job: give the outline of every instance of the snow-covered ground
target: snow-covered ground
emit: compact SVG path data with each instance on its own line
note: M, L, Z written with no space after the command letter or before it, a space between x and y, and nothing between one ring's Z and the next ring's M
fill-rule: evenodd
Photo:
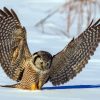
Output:
M60 4L63 4L64 0L23 0L0 0L0 7L1 9L5 6L9 8L13 8L16 12L17 13L22 24L23 25L25 26L27 30L27 34L29 47L32 53L40 50L44 50L48 51L53 54L55 54L65 47L64 46L72 39L70 39L66 38L68 37L53 35L49 35L43 34L37 30L34 26L40 19L45 17L48 13L48 10L58 7L59 7ZM74 89L50 90L49 89L40 91L28 91L15 89L1 88L0 89L0 100L23 100L21 99L28 100L26 99L33 100L55 100L55 99L62 100L100 100L100 88L84 89ZM63 85L65 86L72 85L96 85L100 84L100 46L99 46L96 51L94 56L93 56L89 62L80 74L79 74L72 80L65 84ZM15 82L8 78L3 71L1 67L0 69L0 84L11 84L15 83ZM61 23L59 19L54 16L55 17L51 19L54 20L58 20L58 24ZM52 84L48 82L48 83L43 87L52 86ZM97 15L100 16L100 14ZM63 24L62 27L63 29Z

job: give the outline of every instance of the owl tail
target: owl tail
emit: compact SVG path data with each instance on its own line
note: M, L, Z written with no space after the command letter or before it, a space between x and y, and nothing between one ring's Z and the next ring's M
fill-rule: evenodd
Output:
M9 85L0 85L0 87L4 87L11 88L17 88L20 84L18 82L17 84Z

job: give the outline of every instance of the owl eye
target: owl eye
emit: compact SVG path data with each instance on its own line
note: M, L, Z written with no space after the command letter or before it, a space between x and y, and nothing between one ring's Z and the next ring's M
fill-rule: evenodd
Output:
M51 62L49 60L47 63L47 67L50 67Z

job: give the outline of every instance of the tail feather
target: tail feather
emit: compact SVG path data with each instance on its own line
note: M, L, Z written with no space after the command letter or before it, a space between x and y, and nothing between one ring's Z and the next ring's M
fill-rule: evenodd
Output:
M16 85L17 87L19 83L11 85L0 85L0 87L4 87L11 88L16 88Z

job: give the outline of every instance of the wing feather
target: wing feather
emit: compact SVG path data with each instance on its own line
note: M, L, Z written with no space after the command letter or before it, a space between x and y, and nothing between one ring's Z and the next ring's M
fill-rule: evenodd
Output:
M13 15L16 19L18 23L20 23L19 19L16 14L14 10L12 8L11 11Z
M72 40L62 51L55 55L54 54L53 60L51 65L50 80L53 84L54 85L59 85L69 81L69 80L74 78L77 74L78 73L83 69L88 62L88 61L93 54L97 47L100 41L100 19L95 23L93 25L93 20L90 24L86 30L75 39Z
M1 65L5 72L11 79L19 81L20 80L25 67L23 64L26 59L27 58L31 56L31 54L28 47L26 37L26 32L25 28L21 26L20 22L16 14L13 9L9 10L8 10L5 6L3 10L0 9L0 61Z

